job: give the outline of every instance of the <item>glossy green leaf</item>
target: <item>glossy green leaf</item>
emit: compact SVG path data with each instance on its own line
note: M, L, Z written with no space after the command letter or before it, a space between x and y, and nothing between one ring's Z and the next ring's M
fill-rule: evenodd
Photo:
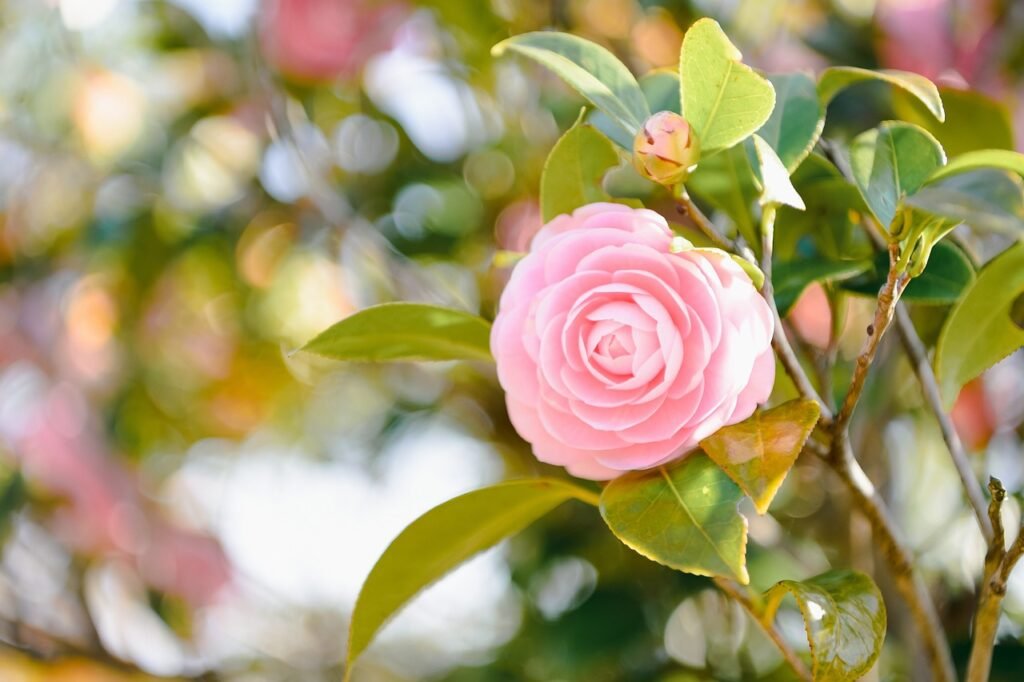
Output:
M629 473L611 481L602 492L600 505L602 516L615 535L625 544L647 558L678 570L699 575L730 577L744 584L749 582L745 558L747 530L746 520L736 508L743 496L736 484L703 453L694 452L683 460L654 470Z
M969 152L950 159L946 165L939 168L929 177L928 182L932 183L957 174L979 169L990 168L1005 170L1024 176L1024 155L1017 152L1005 150L978 150L980 151Z
M491 359L489 346L490 324L485 320L467 312L418 303L397 302L378 305L361 310L333 325L305 345L302 350L339 360L356 361L383 361L406 360L431 361L463 359Z
M681 113L679 76L675 70L659 69L646 74L639 79L639 84L651 112L670 111L676 113ZM615 143L631 153L633 148L633 135L627 132L602 111L595 109L589 113L588 121Z
M787 170L792 173L813 149L824 127L825 111L818 97L815 81L808 75L801 73L771 75L768 78L775 88L776 103L767 121L757 132L776 152Z
M760 189L759 203L763 206L771 205L778 206L785 205L801 210L805 209L804 201L794 188L787 170L773 148L756 133L743 144L745 148L756 182Z
M916 192L945 161L945 155L939 143L927 132L915 125L899 122L885 122L878 128L867 131L855 138L850 150L850 164L854 179L872 212L883 226L888 228L896 214L897 208L903 198Z
M944 104L946 116L944 121L937 121L921 101L900 90L894 98L894 108L898 118L920 126L933 134L943 147L948 155L953 156L982 149L1001 149L1012 150L1014 146L1012 123L1006 106L978 92L940 86L939 91Z
M1024 183L1019 176L999 170L988 168L957 174L925 186L905 201L908 205L965 223L975 230L1001 233L1018 236L1024 232Z
M594 493L567 482L554 479L536 478L510 481L467 493L443 503L416 519L393 540L371 570L359 593L351 619L348 644L346 669L350 673L354 661L366 648L380 629L397 611L422 590L471 557L521 530L563 502L573 498L592 504L597 503Z
M820 410L817 401L797 398L769 410L759 410L743 422L722 428L700 443L702 449L752 500L759 514L765 514L783 481L795 462L819 418Z
M611 141L591 125L578 121L554 145L544 165L540 187L540 201L543 220L546 222L563 213L570 213L584 204L611 199L602 187L602 178L607 171L618 164L619 157Z
M945 240L935 244L923 273L911 280L901 296L903 300L927 304L950 304L956 302L973 282L975 278L974 266L962 249L949 241ZM839 286L845 290L859 294L874 297L884 285L889 265L887 253L878 253L873 263L873 267L862 275L841 282Z
M827 106L840 91L857 84L869 81L880 81L904 90L922 102L930 113L941 122L946 118L942 99L937 88L929 79L914 73L895 70L871 70L854 67L839 66L825 69L819 77L818 86L818 95L823 105Z
M694 195L726 214L744 237L751 244L758 244L757 233L758 228L754 221L752 212L759 195L753 170L743 145L738 145L709 158L702 159L697 168L686 183L687 189Z
M842 281L863 273L874 266L871 260L853 261L833 261L821 258L785 261L773 265L773 286L775 302L781 316L786 316L806 288L813 282L821 282Z
M731 147L755 132L768 120L775 103L775 93L771 83L741 62L742 55L731 42L716 21L706 18L697 21L688 30L683 40L680 63L682 113L696 132L705 156L719 150Z
M881 651L887 627L885 605L879 589L867 575L850 570L834 570L803 581L784 580L776 584L765 593L765 619L772 621L784 597L792 594L802 615L811 652L813 680L825 682L852 682L860 678L871 668Z
M942 397L947 408L951 407L963 385L997 362L1024 345L1024 333L1014 309L1024 291L1024 244L1016 243L985 266L979 273L977 279L954 308L945 323L938 341L935 357L935 369Z
M609 116L630 135L635 134L651 114L639 85L627 67L605 48L584 39L566 33L543 31L521 34L500 42L492 48L492 54L497 57L509 50L532 59L552 70L585 98Z

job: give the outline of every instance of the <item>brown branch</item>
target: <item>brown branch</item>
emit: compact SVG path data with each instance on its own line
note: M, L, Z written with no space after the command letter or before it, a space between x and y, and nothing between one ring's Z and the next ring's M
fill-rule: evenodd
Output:
M1006 592L1006 584L1013 569L1024 553L1024 526L1019 530L1017 537L1009 549L1005 549L1004 532L1001 517L1001 510L1006 493L1000 481L993 477L989 481L990 500L988 508L988 518L992 526L993 534L986 557L977 611L975 615L972 647L967 670L966 682L986 682L989 678L991 663L1001 610L1001 605Z
M777 647L785 660L799 678L808 682L812 680L811 672L786 641L781 632L772 622L765 619L764 614L744 588L732 581L721 577L714 577L714 582L719 589L739 604L750 616Z
M899 255L899 246L895 244L889 246L890 266L886 281L879 293L877 306L873 321L867 328L867 336L857 359L849 389L835 420L834 427L836 433L844 431L848 426L863 390L870 367L874 360L882 337L892 321L896 304L909 279L908 275L896 266Z

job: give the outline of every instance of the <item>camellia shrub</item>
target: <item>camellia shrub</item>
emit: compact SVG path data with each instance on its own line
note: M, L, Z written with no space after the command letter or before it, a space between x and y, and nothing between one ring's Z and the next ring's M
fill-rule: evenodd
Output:
M1005 493L996 479L980 485L948 413L962 386L1024 344L1024 245L1015 242L978 269L951 234L975 207L956 179L983 168L1024 175L1024 156L1009 150L977 149L949 158L939 140L945 108L932 82L912 73L832 67L815 79L801 72L765 76L750 68L716 22L706 19L693 24L683 41L678 71L659 70L637 78L606 49L572 35L545 31L515 36L494 47L495 58L522 57L542 64L576 90L590 105L550 152L539 188L544 224L525 253L499 253L512 268L493 322L467 312L414 303L392 303L369 308L344 319L308 343L304 350L347 361L493 361L512 425L540 461L565 468L566 476L510 480L451 499L418 518L393 541L367 578L353 612L347 654L348 671L386 621L418 592L455 567L569 500L594 507L620 542L654 562L708 579L752 616L779 649L792 677L809 680L855 680L872 668L887 636L886 603L870 576L841 567L810 578L782 580L762 594L748 588L748 522L737 506L746 497L754 514L765 514L797 457L818 457L843 483L856 510L867 519L900 601L887 607L905 614L927 660L929 680L954 680L956 675L945 633L908 544L859 461L849 429L883 336L896 334L942 432L988 550L974 621L967 680L987 680L1001 603L1011 571L1024 551L1024 536L1006 546L1001 511ZM845 296L871 296L875 309L858 354L834 387L835 344L818 355L824 366L810 372L784 319L809 286L825 290L822 317L841 322ZM822 137L828 103L839 94L871 80L885 84L913 103L927 125L888 120L844 143ZM804 620L809 650L798 654L774 621L778 608L791 597ZM926 344L906 308L906 302L945 303L953 308Z

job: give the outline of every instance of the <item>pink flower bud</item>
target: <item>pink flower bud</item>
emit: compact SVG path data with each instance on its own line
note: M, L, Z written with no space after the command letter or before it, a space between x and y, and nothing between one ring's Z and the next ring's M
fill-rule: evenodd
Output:
M634 138L634 166L641 175L653 181L666 186L673 186L685 180L696 165L700 156L700 147L699 142L686 120L680 115L667 111L662 111L651 116Z

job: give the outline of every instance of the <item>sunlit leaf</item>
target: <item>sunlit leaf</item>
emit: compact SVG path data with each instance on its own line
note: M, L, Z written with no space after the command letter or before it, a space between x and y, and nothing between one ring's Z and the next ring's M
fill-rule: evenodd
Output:
M552 70L589 101L609 116L630 135L635 134L651 114L640 86L626 66L604 47L573 35L557 32L542 31L521 34L500 42L492 48L492 54L497 57L507 51L515 52L538 62Z
M993 168L1009 171L1024 176L1024 155L1014 151L989 149L970 152L960 155L949 160L947 164L935 170L928 180L929 184L960 173L986 168Z
M885 228L889 227L903 198L916 192L945 161L945 155L939 143L927 132L915 125L899 122L885 122L880 127L861 134L854 140L850 150L850 165L855 180L873 214Z
M743 422L724 427L700 443L702 449L752 500L759 514L765 513L786 476L796 460L819 418L820 410L816 401L804 399L796 399L769 410L760 410Z
M834 261L821 258L814 259L785 261L773 265L773 284L774 296L780 315L786 316L806 288L813 282L841 281L858 275L873 267L873 262L868 260L856 261Z
M395 538L375 564L360 591L351 617L347 655L347 674L351 673L352 664L371 642L376 633L397 611L422 590L471 557L521 530L563 502L573 498L590 503L596 503L594 494L573 484L555 479L536 478L510 481L467 493L443 503L416 519Z
M895 70L871 70L854 67L838 66L825 69L819 77L818 86L818 94L823 105L827 106L840 91L857 84L869 81L881 81L903 90L920 100L934 117L940 121L946 119L942 99L936 86L928 79L918 74Z
M941 394L947 408L951 407L963 385L997 362L1024 345L1024 328L1014 308L1024 291L1024 244L1017 243L988 263L948 317L941 332L935 354L935 368Z
M846 570L834 570L803 581L784 580L776 584L765 593L765 618L771 621L786 595L793 595L803 618L812 658L812 674L815 681L844 682L857 680L871 668L881 651L887 626L885 605L880 592L870 577L858 572Z
M812 150L820 135L824 125L824 109L818 98L815 81L808 75L801 73L772 75L768 77L776 92L776 103L769 118L757 132L775 151L789 172L794 171Z
M560 214L570 213L584 204L611 199L602 188L602 179L608 169L618 164L619 157L611 141L594 127L579 120L567 131L553 147L544 165L540 188L540 200L543 219L546 223Z
M787 170L773 148L756 133L744 143L748 158L757 183L761 189L759 200L760 205L790 206L800 210L805 210L805 204L793 186Z
M974 266L962 249L946 239L937 243L933 248L926 267L920 275L912 279L902 294L902 298L907 301L930 304L950 304L956 302L975 279ZM841 282L839 286L845 290L855 293L875 297L885 282L889 266L888 254L879 253L874 260L872 268L863 274Z
M696 132L704 155L733 146L759 129L768 120L775 102L775 94L771 83L741 62L742 55L731 42L716 21L705 18L697 21L688 30L683 41L680 60L681 98L684 116Z
M897 91L894 101L894 107L898 118L918 125L932 133L950 156L983 149L1001 149L1012 150L1014 146L1013 130L1010 115L1005 105L992 99L982 93L943 86L939 88L946 114L945 121L937 121L921 101L903 91Z
M701 575L730 577L745 584L749 581L745 561L747 522L736 508L743 495L735 483L703 453L694 452L683 460L654 470L629 473L611 481L601 494L601 513L609 527L623 543L649 559L681 571Z
M399 302L382 304L364 309L336 323L309 342L301 349L338 360L362 361L491 359L489 345L490 325L486 320L466 312L424 304Z

